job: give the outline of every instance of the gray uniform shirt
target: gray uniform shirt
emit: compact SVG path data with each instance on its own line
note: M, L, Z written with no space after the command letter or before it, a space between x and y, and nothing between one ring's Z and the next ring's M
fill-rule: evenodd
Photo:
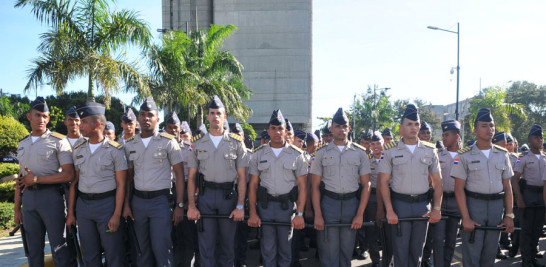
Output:
M503 190L502 179L509 179L513 176L513 172L507 151L503 148L493 145L489 154L489 158L486 157L475 144L460 150L455 158L451 172L452 177L466 180L465 189L475 193L490 194L500 193Z
M373 154L369 154L368 156L370 167L370 176L371 188L377 188L378 170L380 159L376 159L374 155Z
M321 176L327 190L338 194L355 192L359 187L360 177L370 173L370 165L364 148L352 142L349 141L341 153L339 148L332 142L320 148L315 153L315 158L311 166L310 173Z
M42 135L33 144L31 137L33 133L19 142L17 156L22 174L26 176L27 172L23 169L25 165L34 175L39 176L50 175L61 171L61 165L73 164L72 151L70 144L64 135L46 130L46 132Z
M181 156L182 158L182 162L184 162L184 169L183 167L185 181L187 181L189 172L189 169L187 165L187 161L188 155L190 148L191 145L188 143L181 141L179 142L178 142L180 149ZM176 182L176 178L173 170L171 173L171 178L173 182Z
M545 155L541 152L539 155L540 159L530 151L525 155L523 155L518 158L514 167L514 172L519 172L527 182L527 185L536 186L543 186L544 184L542 178L545 171L546 161Z
M198 134L192 141L192 151L188 155L188 167L195 169L204 175L206 181L218 183L233 182L237 180L237 168L248 168L249 161L247 151L242 138L238 135L229 133L225 130L223 137L216 148L210 138L208 133L203 136Z
M106 137L93 154L89 147L89 143L87 140L81 141L74 146L73 157L75 168L79 173L78 190L84 193L104 193L116 189L117 186L115 178L115 171L128 170L127 162L123 146L115 141L109 141Z
M291 189L297 185L297 177L308 174L307 164L304 158L303 151L287 143L277 157L269 145L264 145L256 150L254 152L251 156L250 163L250 174L259 176L260 180L260 185L266 188L269 195L270 194L276 196L289 193Z
M380 162L378 172L391 175L391 187L394 192L411 195L422 194L426 193L429 189L429 182L428 178L429 174L439 173L440 169L437 151L434 144L424 142L419 140L413 153L406 146L401 139L400 141L391 143L385 146L384 157Z
M173 136L166 133L161 133L155 132L150 141L147 147L145 147L140 134L131 139L127 140L125 147L125 151L129 168L134 168L134 182L136 190L145 191L153 191L171 188L171 166L182 162L182 155L180 152L180 148Z
M509 153L509 157L512 168L514 169L516 162L519 156L517 153Z
M454 160L450 153L447 149L444 149L440 151L439 150L438 154L441 170L443 185L443 191L446 192L454 192L455 188L455 180L450 175Z

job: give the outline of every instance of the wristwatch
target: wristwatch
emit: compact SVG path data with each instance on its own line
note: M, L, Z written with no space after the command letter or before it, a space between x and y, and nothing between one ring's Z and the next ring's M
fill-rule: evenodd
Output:
M236 206L237 210L243 210L244 205L243 207L243 205L238 205Z
M39 176L35 175L33 180L35 185L36 183L37 185L37 181L38 177Z
M297 212L296 215L302 217L303 216L303 212Z
M510 217L508 218L514 219L515 217L514 213L509 213L505 214L505 217Z
M179 208L183 208L184 207L184 203L182 202L178 202L177 205Z

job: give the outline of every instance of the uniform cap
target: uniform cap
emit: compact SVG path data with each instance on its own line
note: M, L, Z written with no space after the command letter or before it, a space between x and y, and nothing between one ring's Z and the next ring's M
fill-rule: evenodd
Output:
M393 136L393 134L391 130L389 129L391 128L386 128L382 131L381 135L384 136Z
M269 135L266 130L265 130L261 132L261 139L265 140L269 140L271 139Z
M408 104L406 107L406 108L402 117L402 121L405 117L406 118L413 121L419 121L419 117L418 110L416 106L412 104Z
M140 107L140 110L143 111L147 111L158 110L157 106L152 97L147 97L144 102Z
M224 105L217 95L214 95L211 101L208 106L209 109L215 109L224 108Z
M371 136L369 141L375 142L373 141L379 141L383 140L383 138L381 132L377 131L371 133Z
M286 129L289 131L293 131L293 127L290 121L286 118L285 119L286 125Z
M233 133L242 133L243 131L243 129L239 123L235 123L235 124L232 130Z
M175 124L180 123L180 120L176 112L174 112L174 111L170 113L166 121L166 123Z
M455 130L459 131L461 126L460 122L459 122L455 120L448 120L441 123L442 131L445 132L451 130Z
M328 129L330 128L332 124L332 120L328 120L324 128L323 129L323 134L331 134L331 131Z
M80 117L80 118L84 118L88 116L95 115L104 115L105 113L105 106L99 103L95 102L87 102L82 105L76 109L77 112Z
M534 136L543 137L543 130L541 126L539 125L533 125L529 133L529 136L533 135Z
M305 141L306 137L307 137L307 133L303 131L299 130L295 130L294 132L294 136L299 138L300 139Z
M34 109L40 112L49 112L49 109L46 101L43 97L39 96L41 97L36 97L36 98L30 105L31 109Z
M315 130L314 133L317 137L319 141L322 139L321 132L320 130Z
M280 109L278 109L273 111L271 116L270 119L269 124L272 125L278 126L282 125L286 123L285 119Z
M495 133L493 137L492 142L495 143L503 141L506 141L506 133L504 131L500 131L500 132Z
M425 121L421 121L421 124L420 131L427 130L431 131L431 128L429 124Z
M490 109L486 108L480 108L477 114L475 121L476 122L478 121L489 122L493 121L493 116L492 118Z
M348 118L346 114L343 109L343 108L340 107L336 112L333 117L331 121L341 125L347 125L349 122Z
M111 130L115 131L115 127L113 123L109 121L108 120L105 126L105 130Z
M191 132L191 130L187 122L186 121L182 121L181 124L181 133L183 134Z
M76 106L73 106L66 112L66 116L69 116L73 118L80 118L80 117L77 112L76 109L77 109Z
M133 111L132 108L128 108L124 114L123 113L122 120L124 122L129 123L136 120L136 116Z

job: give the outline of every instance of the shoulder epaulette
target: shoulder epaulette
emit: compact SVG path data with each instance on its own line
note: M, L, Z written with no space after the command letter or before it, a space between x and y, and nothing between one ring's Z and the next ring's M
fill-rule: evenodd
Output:
M66 136L57 132L52 132L51 135L52 136L58 139L62 139L61 140L65 138Z
M79 147L87 142L87 139L83 139L83 140L74 145L73 150L77 149Z
M460 154L466 153L467 152L471 150L472 148L471 146L467 146L463 148L458 150L457 152Z
M174 136L165 132L163 132L159 135L170 140L174 138Z
M263 145L260 145L260 146L250 151L252 151L252 153L254 153L263 148Z
M358 144L353 142L352 144L356 147L364 151L367 151L365 150L367 149L362 146Z
M289 145L295 150L301 154L305 152L296 146L292 144Z
M201 134L200 132L199 134L195 136L191 139L191 143L193 143L202 138L203 136L202 132Z
M229 137L236 140L240 142L243 142L244 141L243 137L240 136L240 135L232 133L231 134L230 132Z
M127 142L134 140L134 139L136 135L134 136L133 136L125 140Z
M436 149L436 145L432 143L425 141L421 141L423 144L424 145L427 147L434 149Z
M498 149L502 151L507 152L509 151L505 148L497 145L493 145Z
M371 154L367 154L367 159L372 159L373 155L370 153Z
M19 140L19 142L20 142L29 137L30 135L30 134L26 136Z
M384 146L384 150L387 150L392 148L398 146L398 141L393 141L385 145Z
M119 150L120 149L124 146L115 141L109 141L109 144Z

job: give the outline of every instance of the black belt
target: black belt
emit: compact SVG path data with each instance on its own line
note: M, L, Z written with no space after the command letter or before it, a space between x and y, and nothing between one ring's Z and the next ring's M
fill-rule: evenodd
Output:
M443 192L443 197L446 198L451 198L455 197L455 192Z
M414 203L419 202L428 201L428 199L429 193L427 192L422 194L414 195L403 194L395 192L392 189L391 191L391 197L395 199L401 200L407 202Z
M171 190L169 189L165 189L153 191L142 191L138 190L135 188L133 194L134 192L134 195L140 198L147 199L151 199L161 195L170 196L171 192Z
M108 197L115 196L116 192L116 189L113 190L101 193L85 193L78 190L78 196L83 199L86 200L100 200Z
M26 188L31 191L47 189L48 188L56 188L54 187L61 188L59 187L63 184L35 184Z
M351 199L357 196L358 190L350 193L337 193L326 190L324 190L323 193L324 195L336 200L346 200Z
M206 188L219 189L227 190L229 189L233 189L234 183L232 182L219 183L204 181L204 185Z
M544 187L543 186L539 186L525 185L525 190L528 190L536 192L543 192Z
M371 187L370 192L371 194L375 194L376 192L376 188Z
M275 196L268 194L267 195L267 199L268 201L279 202L285 202L290 200L290 193L286 193L281 195Z
M491 194L485 194L473 192L469 191L465 189L466 196L469 196L476 199L485 200L495 200L502 199L504 196L504 192L502 192Z

